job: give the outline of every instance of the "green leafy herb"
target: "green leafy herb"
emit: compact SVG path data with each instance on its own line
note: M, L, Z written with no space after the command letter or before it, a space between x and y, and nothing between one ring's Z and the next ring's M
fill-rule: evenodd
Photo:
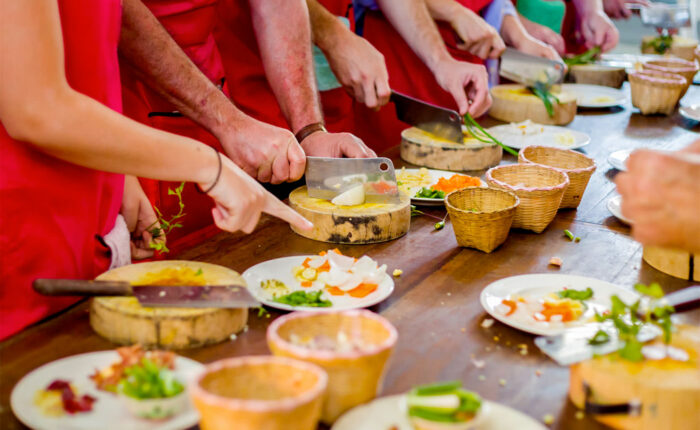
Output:
M154 362L147 358L143 358L139 364L126 368L124 372L125 376L118 384L118 391L125 395L139 400L146 399L167 398L176 396L184 391L184 386L177 380L172 372L167 368L158 366Z
M484 143L494 143L500 146L507 152L517 157L518 156L518 152L507 146L495 138L483 129L469 113L466 113L464 117L464 123L467 129L471 136L480 141Z
M569 66L578 65L583 65L591 63L597 58L601 51L601 46L596 46L583 53L572 56L566 57L562 60Z
M156 238L165 237L175 228L183 228L182 223L176 222L185 216L184 209L184 204L182 198L182 193L186 182L182 182L177 188L174 189L168 188L168 195L176 196L179 204L179 212L171 217L169 220L166 220L160 210L154 206L154 209L157 215L157 221L147 228L154 240L149 244L149 247L161 253L167 253L170 251L164 242L155 241Z
M537 82L534 87L529 88L533 94L542 100L544 104L549 117L551 118L554 117L554 103L559 103L559 99L551 93L551 91L545 84L541 82Z
M662 298L664 295L663 289L661 287L658 283L654 282L647 286L643 284L639 283L635 284L634 289L638 292L643 295L658 299Z
M600 345L609 342L610 338L609 334L603 330L598 330L596 333L588 342L591 345Z
M431 188L427 188L423 187L421 190L416 193L415 197L418 198L440 199L444 199L445 195L445 193L444 192L439 190L435 190Z
M664 54L671 48L673 40L673 35L659 35L659 36L643 44L644 49L651 47L655 53L660 55Z
M292 306L321 307L328 307L332 306L332 302L321 298L322 291L319 290L314 292L298 291L282 296L275 298L274 301Z
M200 268L196 271L195 276L199 276L203 275L203 271L202 268Z
M594 293L592 289L589 287L584 290L567 289L560 291L557 293L560 298L568 298L573 300L584 301L589 299L593 297Z
M270 313L262 306L260 306L256 309L258 310L257 315L260 318L264 317L268 318L270 317Z

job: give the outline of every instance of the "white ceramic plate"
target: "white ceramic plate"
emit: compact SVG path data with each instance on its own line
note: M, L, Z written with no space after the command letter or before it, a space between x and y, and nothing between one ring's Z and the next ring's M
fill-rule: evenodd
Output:
M539 134L524 136L516 130L514 130L512 124L507 124L488 128L489 133L509 147L520 149L532 145L539 145L567 149L577 149L589 144L591 140L589 135L585 133L563 127L555 126L543 125L544 132ZM569 144L561 142L559 136L563 134L570 134L573 138L574 142Z
M368 404L358 406L341 416L332 427L332 430L388 430L394 427L398 430L414 430L402 407L404 395L395 395L376 399ZM485 415L483 424L478 427L482 430L509 430L513 429L524 430L546 430L545 426L532 418L516 410L494 402L485 401L483 404L485 408Z
M609 155L608 160L612 167L618 170L625 172L626 170L626 162L630 155L634 151L631 149L624 149L626 150L621 150L614 152Z
M628 225L632 224L631 220L625 217L622 213L621 208L622 199L620 195L613 197L607 201L607 207L611 214L615 216L619 220L624 223Z
M610 87L596 85L582 84L562 84L562 90L574 94L577 99L577 106L587 108L608 108L623 105L627 102L627 96L624 91Z
M424 206L444 206L444 199L416 198L415 195L423 187L414 187L410 190L411 200L412 204ZM424 187L428 188L437 183L440 178L444 178L448 179L456 174L463 174L463 173L429 169L428 170L432 178L431 184ZM405 173L418 174L419 169L405 169ZM486 187L486 182L480 179L482 187ZM401 171L401 169L397 169L397 176Z
M185 411L165 421L150 421L137 418L130 414L123 403L116 395L98 390L89 375L98 370L120 360L118 354L113 350L76 355L54 361L38 368L23 377L13 389L10 401L12 410L19 420L29 427L35 429L65 429L78 430L109 429L120 430L124 429L135 430L147 429L158 430L172 430L185 429L196 425L199 420L199 414L189 402ZM76 387L80 395L87 394L97 398L92 411L59 417L48 417L41 414L33 399L38 391L43 389L56 379L68 380ZM175 376L185 385L202 371L204 366L198 362L178 356L175 362Z
M582 325L592 318L596 310L600 312L610 308L610 296L616 294L625 302L631 303L639 297L637 293L614 284L592 278L572 275L548 274L530 274L505 278L492 283L481 292L480 299L483 308L494 318L507 325L519 330L533 334L546 336L559 334L568 328ZM530 316L525 317L521 314L507 316L499 308L502 300L514 295L525 296L529 298L535 298L566 289L584 290L589 287L595 292L592 299L586 301L588 308L578 320L565 323L555 323L539 322Z
M300 290L311 292L324 288L319 283L307 288L301 287L299 281L295 279L292 271L295 266L300 266L309 255L285 257L260 263L246 270L242 275L246 282L250 291L255 298L265 305L274 308L291 311L300 310L314 312L333 311L364 308L372 306L386 299L394 291L394 282L389 273L379 284L377 290L362 298L355 298L348 296L334 296L326 292L321 296L334 304L330 307L314 307L292 306L276 302L271 299L268 293L263 290L260 285L263 280L276 279L284 283L292 292Z
M635 71L635 63L642 63L653 60L664 59L665 57L661 55L651 54L621 54L605 53L601 55L600 65L601 64L614 67L622 67L626 69L627 73L631 73Z
M684 117L690 120L696 121L700 121L700 103L695 105L683 106L679 108L679 113Z

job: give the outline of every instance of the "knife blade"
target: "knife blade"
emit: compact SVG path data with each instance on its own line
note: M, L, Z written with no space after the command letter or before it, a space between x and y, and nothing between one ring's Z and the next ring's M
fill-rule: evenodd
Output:
M562 81L564 77L565 67L565 63L523 53L512 48L506 48L500 59L500 67L499 74L503 77L524 85L528 87L535 87L538 83L548 89L553 85Z
M315 198L330 200L346 191L358 186L363 186L365 195L365 203L384 203L395 204L400 203L400 199L394 166L391 160L385 157L353 159L344 158L307 157L306 171L305 175L308 195Z
M65 279L38 279L33 282L33 289L42 295L53 296L134 296L142 306L151 307L220 308L247 308L260 306L260 302L254 298L244 284L213 285L195 286L181 285L177 286L133 285L125 281L96 281Z
M537 337L534 342L542 351L560 365L566 366L589 359L597 355L605 355L619 350L623 345L619 339L617 330L612 321L606 321L602 323L591 323L569 329L558 335ZM663 303L674 307L676 313L684 312L700 308L700 286L692 286L668 294L662 299ZM640 342L648 342L663 334L661 329L651 324L645 324L640 329L637 338ZM601 329L609 335L609 341L599 345L590 345L589 340Z
M460 114L456 111L444 108L430 104L392 90L390 101L394 103L396 111L397 118L401 121L444 139L458 143L463 143L463 133L462 128L463 120Z
M648 6L644 6L640 7L640 15L643 25L657 28L668 29L676 29L682 27L687 27L691 26L691 14L689 5L678 5L658 3L652 3Z

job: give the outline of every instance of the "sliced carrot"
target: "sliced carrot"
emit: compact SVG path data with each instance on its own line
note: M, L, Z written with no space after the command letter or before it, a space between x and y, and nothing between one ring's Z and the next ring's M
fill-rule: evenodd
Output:
M301 286L307 288L312 286L313 284L313 282L311 281L302 281L301 284Z
M330 263L327 261L325 261L321 266L316 269L318 273L331 271L330 270Z
M358 298L363 298L375 291L378 287L378 285L374 284L362 283L348 292L351 297Z
M321 251L319 254L319 256L324 256L328 253L325 251Z
M326 289L327 292L328 290L328 293L334 296L340 296L345 295L345 291L344 291L337 287L333 286L328 286L327 284Z
M330 251L333 252L339 255L344 255L336 248Z
M503 299L501 303L509 308L509 311L504 315L508 316L512 315L517 309L517 302L507 299Z
M311 260L311 258L309 257L307 257L302 264L302 267L306 268L310 268L309 263Z
M432 189L445 192L446 194L456 190L468 187L481 185L481 180L478 178L465 175L455 174L448 179L444 178L440 178L436 184L431 187Z

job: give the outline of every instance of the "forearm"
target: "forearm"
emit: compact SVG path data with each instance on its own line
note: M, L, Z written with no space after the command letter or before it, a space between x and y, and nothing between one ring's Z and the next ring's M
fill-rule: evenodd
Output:
M602 0L571 0L575 8L576 12L578 16L587 16L593 13L604 12Z
M527 32L521 22L516 15L506 15L503 19L500 34L506 44L506 45L514 47L517 49L524 40L531 37Z
M425 0L426 5L431 16L434 20L439 21L452 22L455 16L459 15L463 6L454 0Z
M430 69L435 71L439 64L452 58L449 54L433 20L428 11L425 0L406 0L399 2L392 0L377 0L383 13L413 50Z
M336 16L331 13L322 5L316 0L306 0L311 26L311 31L313 42L325 53L335 48L338 44L340 40L340 36L346 31L350 31Z
M308 12L304 0L249 0L253 23L265 71L268 81L293 132L297 132L306 125L323 121L323 115L321 110L315 78L311 48L311 34Z
M123 0L123 10L122 27L119 46L120 55L144 82L177 107L179 111L215 135L220 137L224 128L243 120L245 116L233 104L191 61L146 6L139 0Z

